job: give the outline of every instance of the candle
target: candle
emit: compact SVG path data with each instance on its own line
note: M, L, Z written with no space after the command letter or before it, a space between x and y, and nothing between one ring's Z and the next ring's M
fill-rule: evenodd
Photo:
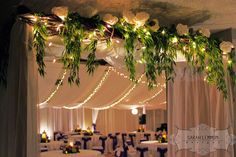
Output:
M70 142L69 144L72 148L73 146L73 142Z

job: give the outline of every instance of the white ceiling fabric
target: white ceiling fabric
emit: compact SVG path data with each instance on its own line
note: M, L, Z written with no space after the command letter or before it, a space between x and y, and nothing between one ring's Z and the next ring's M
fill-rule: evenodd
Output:
M80 75L81 83L79 87L73 84L71 85L68 84L66 78L63 84L52 98L47 105L50 106L62 107L64 106L71 107L84 101L91 94L98 84L106 72L108 66L99 66L96 70L93 76L89 76L86 71L86 68L84 64L82 64L80 70ZM104 107L109 105L115 102L125 95L130 88L135 85L128 79L127 79L113 71L110 71L107 78L104 82L100 89L96 92L97 93L82 106L92 108ZM136 86L136 88L122 101L113 107L117 108L130 109L136 107L145 105L139 102L151 99L145 103L148 108L160 108L165 109L166 105L164 102L166 101L165 96L165 88L159 86L151 90L147 89L147 84L141 83ZM39 99L42 103L52 92L56 87L55 82L62 74L61 63L46 62L46 70L47 74L44 78L39 75ZM161 84L164 84L164 79L160 77L157 81ZM152 99L150 98L156 94L157 96ZM146 80L144 76L142 80ZM122 69L119 70L122 71Z
M145 104L148 108L160 108L165 109L166 106L165 101L166 101L165 94L166 92L164 87L165 83L165 79L162 77L158 77L157 80L158 86L151 90L148 89L145 76L143 76L138 85L136 85L128 79L129 74L124 66L123 59L125 52L121 41L120 40L121 45L113 45L112 48L106 49L106 44L102 43L98 45L96 53L98 59L105 59L107 62L107 58L111 59L112 63L108 61L114 68L108 72L109 66L99 66L93 75L88 75L86 65L81 63L80 68L80 81L81 83L79 87L74 84L70 85L67 81L68 73L65 77L63 84L57 91L46 105L60 107L74 107L83 104L82 107L93 108L97 108L106 107L111 105L117 108L128 109L141 106ZM64 70L61 63L53 63L53 59L57 58L60 56L64 49L63 43L59 37L54 36L49 38L46 45L51 45L46 47L46 76L44 77L39 76L39 97L40 103L44 102L52 94L56 88L55 81L63 77ZM136 78L140 78L144 70L142 65L138 63ZM86 58L89 52L82 52L82 58ZM99 89L98 86L105 75L107 75ZM118 58L115 57L118 52ZM97 92L93 92L96 88ZM116 50L113 48L116 47Z

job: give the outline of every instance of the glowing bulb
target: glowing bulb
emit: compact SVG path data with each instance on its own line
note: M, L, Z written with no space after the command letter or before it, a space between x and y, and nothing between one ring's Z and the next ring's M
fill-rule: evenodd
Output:
M114 40L117 42L115 43L120 43L120 41L118 40Z
M206 70L210 69L209 68L209 66L206 66Z
M133 115L137 115L138 114L138 110L139 109L135 108L131 110L131 112Z
M228 60L228 64L232 64L232 60Z
M195 47L196 49L196 43L194 42L192 44L194 49Z
M164 29L161 33L164 35L165 34L165 30Z
M53 63L57 62L56 61L56 59L53 59Z
M172 43L177 43L178 41L177 37L173 37L175 38L172 38Z
M70 142L69 144L72 148L73 146L73 142Z
M110 28L111 28L111 25L107 24L107 27Z
M52 46L52 42L51 41L48 45L49 47Z

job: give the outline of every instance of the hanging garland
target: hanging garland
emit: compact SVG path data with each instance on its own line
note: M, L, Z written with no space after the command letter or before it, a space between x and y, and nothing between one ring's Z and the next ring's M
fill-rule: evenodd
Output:
M123 18L118 18L110 14L106 14L103 19L97 15L90 18L81 17L78 13L68 13L67 7L55 7L53 10L53 15L49 15L37 14L20 16L20 19L34 26L33 27L34 40L33 44L36 50L38 70L41 75L45 75L45 66L44 62L45 48L45 43L48 36L55 35L61 36L65 45L65 51L61 58L64 68L69 70L68 82L79 85L80 81L79 76L79 69L81 52L88 51L87 62L87 73L92 74L97 67L96 56L96 47L98 42L105 41L108 47L112 45L112 39L117 38L123 39L125 43L124 47L126 51L125 60L126 66L130 74L130 79L137 82L135 75L136 71L135 66L137 62L134 56L136 52L135 47L137 43L142 45L142 56L141 61L145 66L145 73L149 87L151 88L157 83L155 78L165 72L167 80L173 80L175 75L174 67L176 63L177 53L183 53L187 62L196 72L203 72L207 75L205 79L208 83L216 85L218 89L222 92L225 98L227 98L227 88L225 78L226 71L224 69L223 56L228 57L228 62L227 69L234 84L236 84L236 75L234 69L236 63L235 58L235 54L232 43L218 40L210 36L209 30L205 29L201 29L197 31L193 31L193 29L189 29L187 25L178 24L177 26L167 27L160 27L157 19L150 20L148 14L144 12L137 13L136 15L129 11L123 13Z

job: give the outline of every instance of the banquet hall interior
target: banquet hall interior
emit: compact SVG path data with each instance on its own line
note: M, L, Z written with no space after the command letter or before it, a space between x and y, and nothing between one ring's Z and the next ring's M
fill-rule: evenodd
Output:
M230 0L119 0L9 0L0 5L2 10L0 23L0 142L0 157L203 157L236 157L236 56L235 52L236 38L236 1Z

